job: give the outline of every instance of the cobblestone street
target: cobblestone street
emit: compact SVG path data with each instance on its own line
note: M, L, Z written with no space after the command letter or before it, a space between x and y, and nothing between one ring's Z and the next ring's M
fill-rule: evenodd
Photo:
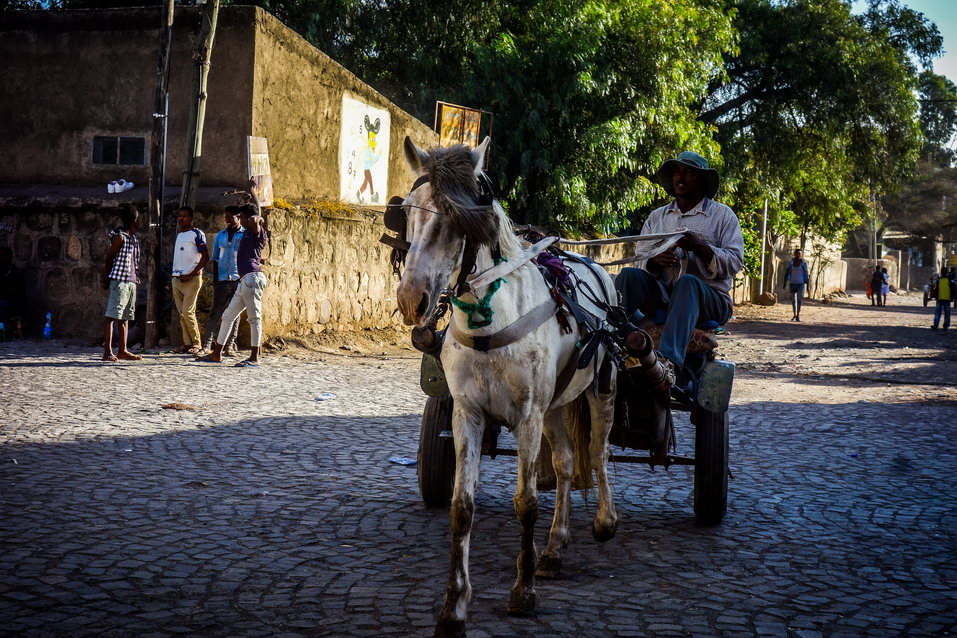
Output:
M425 508L418 495L415 468L390 462L391 457L415 457L424 396L418 388L418 360L412 355L267 355L260 370L203 365L174 354L154 355L139 363L101 364L96 349L53 342L0 342L0 504L0 634L23 636L429 636L444 593L450 539L447 511ZM620 516L618 536L601 546L588 531L595 498L573 497L573 537L560 580L538 582L538 616L512 619L504 613L520 539L512 507L515 460L484 458L471 547L472 598L469 636L850 636L945 635L957 631L957 374L952 349L926 346L932 380L906 384L855 379L852 361L844 378L769 367L794 354L800 332L750 350L739 369L731 412L731 470L728 516L716 529L693 525L691 468L613 465L613 489ZM735 345L766 333L769 322L738 321L721 347L728 358L745 356ZM862 344L886 337L866 333L861 306L810 308L857 322L853 338ZM913 307L890 308L892 320L929 333ZM537 529L539 548L543 547L554 493L545 492ZM679 454L693 454L693 433L682 413L678 436ZM175 401L197 410L162 409ZM809 337L824 326L799 326Z

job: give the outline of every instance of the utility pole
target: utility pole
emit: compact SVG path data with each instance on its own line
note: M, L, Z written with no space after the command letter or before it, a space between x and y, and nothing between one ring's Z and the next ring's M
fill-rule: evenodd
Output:
M207 94L207 82L217 23L220 0L206 0L201 9L201 27L198 46L193 55L196 64L195 81L187 135L187 159L183 177L180 205L194 206L201 171L202 143Z
M158 340L158 322L161 288L159 274L159 268L163 238L162 225L165 178L166 145L168 114L168 86L171 37L174 14L174 0L164 0L161 26L159 36L160 43L157 67L150 154L148 232L152 240L152 248L147 260L148 281L147 294L147 317L144 341L144 348L155 348Z
M764 202L761 229L761 260L759 288L759 296L764 293L766 272L765 268L767 248L767 235L766 231L767 227L768 200L765 198Z

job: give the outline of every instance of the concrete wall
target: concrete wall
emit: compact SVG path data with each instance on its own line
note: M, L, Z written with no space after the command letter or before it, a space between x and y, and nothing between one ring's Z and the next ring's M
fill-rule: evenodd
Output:
M272 16L259 8L241 7L256 23L256 69L253 87L253 134L268 138L272 173L276 192L288 199L339 199L339 151L342 99L344 93L352 98L390 112L391 122L389 169L389 193L382 198L382 206L392 194L405 195L415 178L403 158L402 141L408 134L420 146L426 147L438 144L438 136L427 126L393 105L383 96L359 80L356 76L307 42Z
M103 184L122 177L145 186L149 174L146 166L105 166L92 164L92 142L94 135L146 137L147 160L151 134L160 19L160 9L118 9L108 10L12 12L0 13L0 87L8 87L0 104L0 147L5 148L4 162L0 164L0 183ZM237 185L245 183L245 137L251 129L252 73L254 62L252 8L230 7L221 11L209 79L204 144L203 183ZM198 12L192 8L178 8L175 13L170 68L168 183L179 183L185 160L185 134L192 91L193 68L190 35L196 29Z
M808 298L819 299L827 295L853 286L849 279L852 273L840 256L840 245L822 241L812 238L804 251L804 258L808 262L811 285L806 294ZM799 239L783 236L776 241L773 253L766 258L765 291L777 294L780 302L789 301L790 296L782 287L784 276L784 269L791 260L794 248L799 248ZM740 275L731 293L736 304L751 303L758 294L760 287L759 278Z
M846 265L848 273L847 282L847 288L851 290L864 291L874 271L876 265L887 268L891 290L895 291L899 290L899 270L896 258L888 258L877 260L858 258L847 258L843 260Z

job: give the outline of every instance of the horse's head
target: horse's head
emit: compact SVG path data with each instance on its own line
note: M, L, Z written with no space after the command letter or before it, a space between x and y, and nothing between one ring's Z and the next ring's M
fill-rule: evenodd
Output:
M461 145L434 148L426 153L406 137L404 144L405 157L412 169L420 178L402 204L406 217L406 237L410 244L397 293L398 306L406 325L423 325L430 317L439 297L461 265L466 241L477 247L495 243L499 237L500 221L488 190L484 190L478 180L483 177L482 168L490 137L474 149Z

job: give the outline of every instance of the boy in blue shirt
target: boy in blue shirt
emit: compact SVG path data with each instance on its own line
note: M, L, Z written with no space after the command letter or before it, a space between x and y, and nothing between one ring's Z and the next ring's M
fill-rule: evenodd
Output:
M243 235L239 217L239 206L226 206L224 215L225 227L216 235L210 260L213 273L213 303L208 317L204 342L206 351L212 351L215 336L219 333L223 312L233 296L239 283L239 277L236 258L240 241ZM241 317L237 315L232 324L222 352L223 356L229 356L234 348Z

